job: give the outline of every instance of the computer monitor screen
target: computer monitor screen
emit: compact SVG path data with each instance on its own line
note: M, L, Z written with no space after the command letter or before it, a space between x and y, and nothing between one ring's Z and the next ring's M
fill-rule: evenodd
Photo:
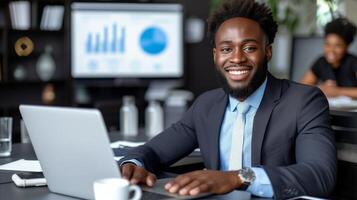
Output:
M182 6L179 4L142 4L120 3L84 3L78 2L71 5L71 73L74 78L178 78L183 75L183 19Z

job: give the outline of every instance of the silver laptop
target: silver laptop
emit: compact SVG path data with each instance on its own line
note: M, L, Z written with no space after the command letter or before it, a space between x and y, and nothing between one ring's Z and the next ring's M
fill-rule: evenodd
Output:
M93 188L93 182L99 179L113 177L119 177L120 173L111 148L102 116L98 110L34 106L20 105L20 111L29 133L36 155L39 160L50 191L53 192L88 199L94 199Z
M120 177L120 172L112 151L106 128L101 113L95 109L85 109L43 106L20 105L20 112L27 128L37 157L40 163L50 191L56 193L88 199L94 199L93 184L95 180L112 177ZM164 191L163 186L168 180L161 180L152 188L143 188L151 192L158 193L177 198L191 199L209 195L207 194L200 195L193 197L185 197L174 195Z

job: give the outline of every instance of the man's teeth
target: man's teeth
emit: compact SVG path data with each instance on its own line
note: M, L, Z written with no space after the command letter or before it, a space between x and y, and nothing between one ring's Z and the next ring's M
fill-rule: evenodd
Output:
M229 70L228 73L234 75L240 75L245 74L249 72L248 70Z

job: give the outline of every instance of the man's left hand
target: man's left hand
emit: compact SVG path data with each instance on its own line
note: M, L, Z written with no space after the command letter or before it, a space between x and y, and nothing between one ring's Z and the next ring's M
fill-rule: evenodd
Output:
M319 87L325 95L327 97L333 97L340 96L340 91L339 87L335 86L320 85Z
M196 171L177 176L173 181L171 181L165 185L165 189L171 193L177 193L181 195L196 195L202 193L207 193L222 194L230 192L238 188L242 183L242 182L238 176L236 171L231 171L227 172L207 170L199 170L201 171Z

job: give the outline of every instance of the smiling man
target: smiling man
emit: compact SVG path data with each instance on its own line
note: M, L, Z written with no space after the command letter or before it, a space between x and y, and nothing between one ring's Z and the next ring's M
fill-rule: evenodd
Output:
M168 166L192 152L195 148L200 147L206 170L196 171L181 175L176 178L165 186L166 191L183 195L194 195L205 192L220 194L236 190L246 190L257 196L283 199L303 195L322 197L328 197L334 187L336 179L336 152L333 133L329 124L329 111L327 101L319 89L285 80L276 79L267 70L267 64L272 56L272 45L278 27L272 17L270 9L251 0L233 0L223 4L208 20L209 32L213 47L213 55L217 71L220 75L222 88L209 91L198 97L182 119L145 144L132 150L121 162L122 175L134 183L141 183L152 186L157 178L151 173L163 167Z

